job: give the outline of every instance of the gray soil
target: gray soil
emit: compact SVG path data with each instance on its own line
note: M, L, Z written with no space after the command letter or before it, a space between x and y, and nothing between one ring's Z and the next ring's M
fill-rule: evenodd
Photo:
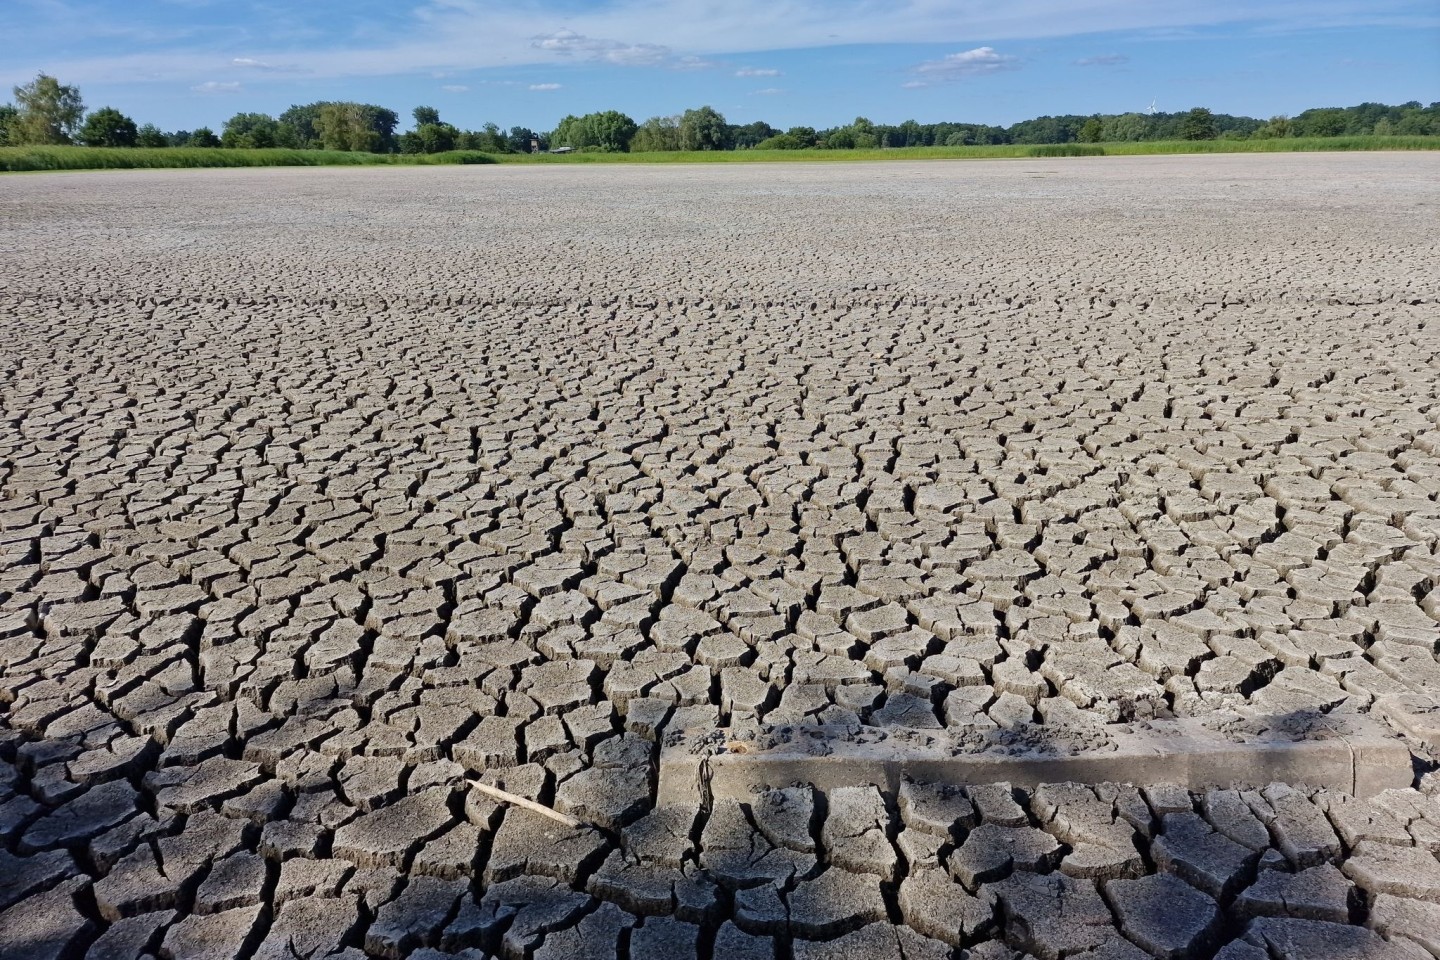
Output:
M1440 778L1429 774L1440 738L1440 161L1427 154L1330 154L848 165L156 171L6 178L0 188L0 960L158 957L164 960L497 957L1062 960L1440 957ZM1029 757L1102 753L1188 724L1218 741L1344 742L1362 769L1361 729L1401 758L1398 785L1293 768L1197 775L1180 746L1136 773L1092 783L941 783L925 777L847 778L846 745L948 743L959 753ZM700 779L679 803L660 790L661 753L752 758L823 728L830 780L734 788ZM469 788L475 779L580 821L575 828Z

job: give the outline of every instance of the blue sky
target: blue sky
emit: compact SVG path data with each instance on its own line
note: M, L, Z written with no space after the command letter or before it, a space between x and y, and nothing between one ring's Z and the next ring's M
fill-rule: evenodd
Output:
M80 87L88 107L110 105L167 129L213 125L242 110L278 113L293 103L346 98L381 103L407 116L415 104L433 104L448 121L469 129L487 122L549 130L562 115L615 107L641 120L709 103L733 121L826 127L864 115L878 122L949 120L1006 124L1041 114L1191 108L1266 117L1316 106L1440 99L1440 7L1432 0L731 0L7 0L3 0L0 83L12 87L43 70Z

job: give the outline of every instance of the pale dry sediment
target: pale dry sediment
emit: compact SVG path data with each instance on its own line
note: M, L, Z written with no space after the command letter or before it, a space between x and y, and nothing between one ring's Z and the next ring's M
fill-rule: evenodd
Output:
M661 748L708 729L737 753L820 726L900 741L952 736L968 750L1055 757L1122 749L1128 731L1192 723L1218 738L1319 741L1339 730L1381 730L1427 770L1440 700L1440 361L1436 159L1423 155L1270 155L842 166L129 172L6 179L0 309L0 957L541 956L978 957L1425 957L1440 913L1440 804L1429 776L1342 789L1343 769L1165 786L1149 764L1143 782L950 788L899 780L708 791L690 805L656 804ZM578 820L578 829L466 788L471 778Z

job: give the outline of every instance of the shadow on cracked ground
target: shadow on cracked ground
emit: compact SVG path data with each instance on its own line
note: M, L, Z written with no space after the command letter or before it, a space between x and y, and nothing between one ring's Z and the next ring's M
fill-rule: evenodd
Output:
M0 958L418 957L901 958L1176 958L1422 958L1440 918L1440 803L1425 789L1397 789L1359 800L1340 790L1281 784L1195 791L1155 784L948 785L904 780L894 791L871 785L773 787L744 799L717 798L698 809L638 804L603 826L567 827L523 808L498 806L463 783L466 772L419 762L406 780L376 790L378 765L297 746L256 761L248 748L184 759L176 743L96 728L64 741L30 737L7 725L0 750ZM589 767L613 781L653 763L653 745L628 732L597 742ZM480 774L487 783L554 804L543 778L523 764ZM304 723L352 706L317 701L291 718Z

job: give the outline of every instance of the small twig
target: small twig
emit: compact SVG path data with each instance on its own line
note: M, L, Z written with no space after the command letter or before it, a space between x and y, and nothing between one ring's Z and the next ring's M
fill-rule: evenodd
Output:
M572 828L580 828L587 825L579 820L521 796L474 780L467 780L468 785L495 800L523 808L552 819Z

